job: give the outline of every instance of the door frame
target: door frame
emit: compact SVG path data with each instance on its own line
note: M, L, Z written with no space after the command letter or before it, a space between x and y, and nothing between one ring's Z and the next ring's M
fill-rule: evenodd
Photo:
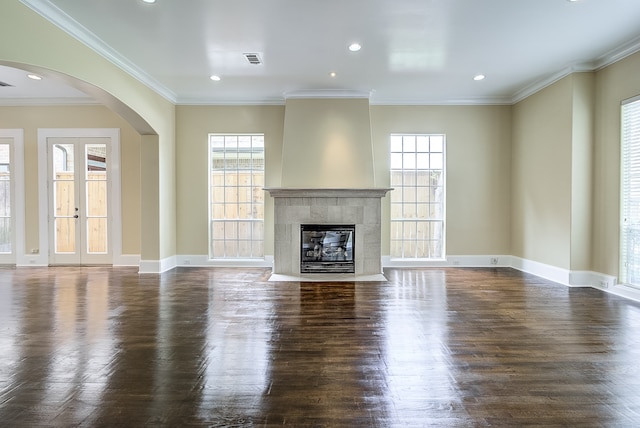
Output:
M10 264L23 265L28 263L25 258L25 205L24 162L24 129L8 129L4 128L0 130L0 138L13 138L12 149L12 161L11 165L12 177L12 214L13 222L12 253L0 256L0 264Z
M48 145L48 138L111 138L111 168L109 201L111 205L110 235L112 256L112 265L122 257L122 229L121 206L120 140L120 128L39 128L37 132L38 138L38 179L39 211L39 255L37 265L49 266L51 246L49 238L50 234L49 225L49 170L47 149Z

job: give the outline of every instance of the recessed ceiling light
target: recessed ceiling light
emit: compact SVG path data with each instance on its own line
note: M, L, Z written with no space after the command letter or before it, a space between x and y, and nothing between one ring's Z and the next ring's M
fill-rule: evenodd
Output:
M33 80L42 80L42 77L38 75L34 74L27 74L27 77Z
M210 78L212 81L220 81L221 79L221 77L217 75L211 75Z
M330 73L330 77L336 77L336 72L330 72L329 75Z
M480 81L485 79L485 75L481 74L477 74L479 75L476 75L472 78L476 81Z
M349 45L348 49L353 52L359 51L361 49L361 45L358 43L351 43L353 44Z
M156 2L156 0L141 0L146 3L152 4Z

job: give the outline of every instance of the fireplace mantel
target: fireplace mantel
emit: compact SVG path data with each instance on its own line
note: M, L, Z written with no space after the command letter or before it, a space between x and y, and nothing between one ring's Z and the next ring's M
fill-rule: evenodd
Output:
M381 200L392 188L303 188L288 187L284 188L265 188L274 199L274 242L275 246L273 276L300 279L300 224L355 224L355 274L337 274L333 276L356 280L367 277L379 280L382 274L381 247ZM307 274L311 277L319 274Z
M288 198L299 197L320 197L329 198L336 197L347 198L345 197L358 198L362 197L371 198L381 198L385 196L388 191L393 190L392 188L295 188L287 187L285 188L265 188L270 194L274 198L284 197Z

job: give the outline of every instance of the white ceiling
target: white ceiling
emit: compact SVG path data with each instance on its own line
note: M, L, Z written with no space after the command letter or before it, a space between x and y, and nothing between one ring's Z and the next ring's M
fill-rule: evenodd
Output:
M512 103L571 72L596 70L640 49L640 0L634 0L382 0L158 0L154 5L138 0L20 0L99 52L176 104L282 103L286 97L301 93L315 96L368 94L374 104L439 104ZM83 95L76 90L61 91L56 82L32 82L8 68L0 66L0 81L14 84L14 88L0 88L0 98L76 98ZM260 65L248 64L242 53L257 53L264 62ZM358 53L346 49L351 42L359 42L363 47ZM480 73L487 75L484 81L474 81L473 76ZM208 78L214 73L222 79L215 83Z

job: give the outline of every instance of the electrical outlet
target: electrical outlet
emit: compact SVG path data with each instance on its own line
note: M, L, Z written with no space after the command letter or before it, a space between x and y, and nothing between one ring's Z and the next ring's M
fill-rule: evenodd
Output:
M492 257L494 258L490 258L490 264L493 265L497 265L498 263L498 258L496 257Z
M608 282L605 280L600 280L599 283L600 287L603 288L608 288Z
M190 265L191 263L192 262L188 259L187 259L185 260L184 261L184 265Z
M37 254L39 253L39 249L35 248L34 248L32 249L31 250L31 254Z
M452 264L456 266L459 265L460 265L460 261L458 260L454 260L453 259Z

